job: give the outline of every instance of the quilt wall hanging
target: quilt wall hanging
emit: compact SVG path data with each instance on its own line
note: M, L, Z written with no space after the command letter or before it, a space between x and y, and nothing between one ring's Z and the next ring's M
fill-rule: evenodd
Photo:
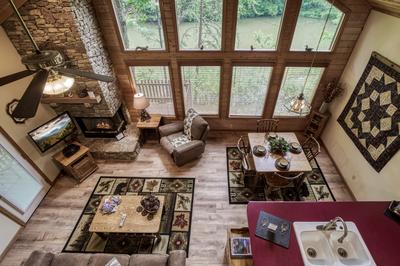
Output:
M342 127L365 158L378 173L396 153L400 147L400 67L377 53L373 52L369 61L346 106L337 120Z

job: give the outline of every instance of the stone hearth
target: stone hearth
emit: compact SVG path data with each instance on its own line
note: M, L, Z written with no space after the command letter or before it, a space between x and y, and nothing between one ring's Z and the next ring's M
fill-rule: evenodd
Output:
M114 160L134 160L137 156L140 150L139 135L140 135L139 131L136 127L132 125L128 125L124 138L118 141L116 139L104 138L84 138L83 136L79 137L79 142L86 146L90 148L92 154L95 159Z

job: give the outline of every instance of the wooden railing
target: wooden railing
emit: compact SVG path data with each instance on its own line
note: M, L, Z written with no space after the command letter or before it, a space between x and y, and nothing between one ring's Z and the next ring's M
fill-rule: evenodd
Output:
M152 103L164 103L171 102L173 97L172 94L171 85L169 81L163 80L144 80L136 82L137 89L145 95L148 100ZM196 105L207 105L208 103L218 101L217 97L213 95L198 95L192 90L192 86L190 82L185 82L184 86L184 94L186 97L188 106L193 106L193 102Z

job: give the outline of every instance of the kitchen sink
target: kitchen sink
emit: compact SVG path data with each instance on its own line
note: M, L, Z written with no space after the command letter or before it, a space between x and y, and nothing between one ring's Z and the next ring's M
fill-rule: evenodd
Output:
M304 265L309 266L325 265L340 266L376 266L374 261L354 222L345 222L347 229L347 234L343 239L344 231L343 226L338 225L335 229L325 230L320 229L329 222L294 222L293 224L296 236L300 249Z

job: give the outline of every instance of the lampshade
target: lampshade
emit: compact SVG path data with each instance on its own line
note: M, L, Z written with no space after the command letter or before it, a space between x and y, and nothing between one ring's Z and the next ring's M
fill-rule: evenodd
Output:
M48 79L45 86L43 93L49 95L54 95L63 93L69 90L73 86L74 82L74 78L69 77L56 74L51 74Z
M134 96L134 100L133 105L134 109L142 110L146 108L150 105L149 100L145 97L143 93L136 93Z

